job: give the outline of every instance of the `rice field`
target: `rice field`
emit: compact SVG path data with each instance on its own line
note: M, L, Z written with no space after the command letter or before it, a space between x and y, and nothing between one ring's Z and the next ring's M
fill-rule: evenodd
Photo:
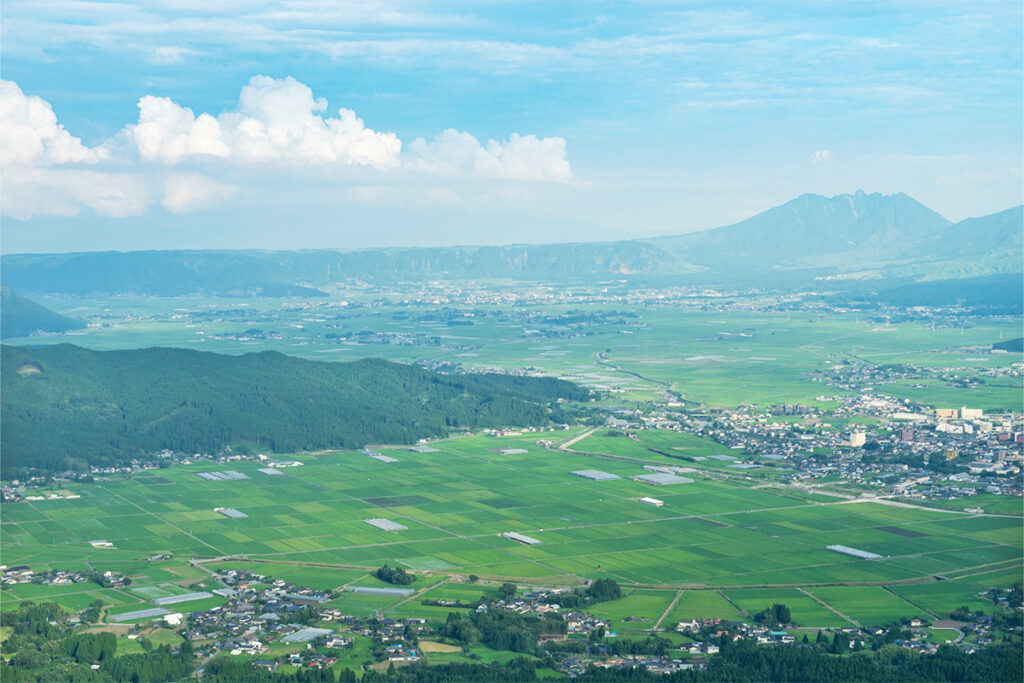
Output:
M417 598L343 593L332 603L354 614L394 613L439 617L448 610L420 604L424 597L462 595L472 600L506 579L528 586L573 586L597 578L613 578L625 587L630 597L598 607L617 627L629 632L650 629L682 589L683 593L663 625L698 616L740 619L778 601L786 603L801 626L837 626L849 619L868 624L905 616L943 614L961 605L978 605L977 591L1014 582L1014 573L1004 568L1022 559L1020 518L840 500L718 475L713 467L696 469L692 483L652 486L628 478L643 473L642 462L661 462L643 445L649 439L659 451L714 449L685 435L641 433L640 449L629 452L638 462L546 449L538 441L568 439L572 431L460 437L434 443L434 453L379 447L399 460L389 464L352 451L295 455L304 465L290 469L286 477L258 476L256 462L232 462L229 468L250 475L248 479L208 480L194 476L210 465L181 466L69 487L80 498L7 504L2 525L4 562L44 569L93 567L121 572L133 579L130 590L101 591L94 583L51 588L24 583L4 592L5 609L24 599L54 598L70 609L82 609L98 597L122 610L137 609L160 592L179 592L207 576L186 559L234 557L215 566L247 569L313 588L335 591L346 585L374 585L370 572L386 562L417 573L416 591L437 585ZM601 454L625 440L599 435L582 440L575 448ZM862 560L825 550L838 543L881 555L879 560ZM598 482L570 474L581 469L601 469L621 478ZM396 532L377 529L362 520L386 517L408 528ZM476 574L491 588L438 581ZM541 541L532 547L500 536L512 530ZM234 520L214 511L222 506L237 509L248 516ZM174 560L150 563L145 558L159 552L173 554ZM639 504L639 498L652 495L665 502L661 507ZM934 575L954 576L970 572L968 578L937 582ZM109 540L113 549L93 548L89 540Z

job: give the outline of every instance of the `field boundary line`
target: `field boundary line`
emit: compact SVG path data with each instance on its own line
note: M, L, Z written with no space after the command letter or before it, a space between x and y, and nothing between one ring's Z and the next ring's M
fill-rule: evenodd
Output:
M934 613L906 597L894 592L887 585L882 585L881 588L892 595L915 608L920 610L931 617L935 620L939 620L941 618Z
M716 592L729 604L740 614L747 617L751 617L750 613L746 610L742 608L737 604L728 596L724 593L722 589L718 589L714 592Z
M829 604L807 591L801 587L797 587L797 590L814 600L833 613L845 620L858 627L862 625L856 620L840 612Z
M180 533L219 553L223 553L222 550L194 535L190 529L187 531L174 523L164 519L157 514L151 511L146 509L134 502L109 489L104 486L99 487L110 495L119 499L139 510L143 513L152 517L160 522L168 525L175 529Z
M411 594L398 602L383 610L383 612L389 612L399 607L409 601L422 596L430 591L451 581L451 577L449 576L439 582L423 588L418 591Z
M660 626L663 620L670 614L682 596L686 589L680 589L674 598L657 621L652 628L652 630L657 630Z

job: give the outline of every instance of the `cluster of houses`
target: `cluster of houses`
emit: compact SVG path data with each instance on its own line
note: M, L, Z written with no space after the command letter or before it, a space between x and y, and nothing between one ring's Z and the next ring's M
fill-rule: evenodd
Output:
M880 493L922 499L955 499L983 493L1022 496L1021 472L1024 467L1024 415L1010 412L987 417L981 409L968 407L931 409L908 400L885 396L875 391L842 396L818 396L819 401L835 404L826 410L801 404L781 404L763 408L747 405L696 412L679 412L680 403L669 401L666 407L653 406L644 409L618 410L605 423L634 437L635 430L656 428L692 433L723 445L723 454L711 457L728 462L725 469L746 470L769 468L781 475L781 481L811 483L821 479L842 480L879 487ZM875 423L851 430L836 426L851 417L868 417ZM809 453L831 452L826 458L808 458Z
M131 583L130 579L118 573L109 571L101 572L84 572L62 569L37 572L24 565L10 566L0 565L0 583L10 585L22 583L37 583L47 585L67 585L76 583L95 582L105 587L115 587L127 585Z
M381 643L386 661L407 663L421 660L421 654L408 642L411 635L430 630L423 619L357 618L325 604L333 598L329 593L293 585L279 579L275 580L250 571L230 569L218 571L218 578L226 587L212 592L229 599L226 604L191 614L182 635L192 641L207 643L212 651L221 651L236 655L265 656L255 661L256 666L276 670L280 660L264 658L274 643L307 644L305 648L287 655L289 664L306 667L329 667L337 661L337 656L317 650L338 650L352 647L354 634L365 636ZM308 623L337 623L344 631L308 626Z
M642 668L653 674L665 675L692 669L704 670L707 662L678 659L667 656L639 655L619 655L621 656L606 657L587 662L580 658L572 659L564 664L562 670L570 675L578 675L586 670L586 664L590 664L596 667L604 669L631 669Z

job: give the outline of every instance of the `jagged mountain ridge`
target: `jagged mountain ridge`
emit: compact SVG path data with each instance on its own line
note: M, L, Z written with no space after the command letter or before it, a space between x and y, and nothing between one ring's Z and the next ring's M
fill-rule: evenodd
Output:
M933 239L952 223L903 193L892 195L858 193L829 197L807 194L736 224L698 233L650 240L656 244L692 263L722 270L742 269L831 265L835 254L857 253L859 260L903 257L915 246Z

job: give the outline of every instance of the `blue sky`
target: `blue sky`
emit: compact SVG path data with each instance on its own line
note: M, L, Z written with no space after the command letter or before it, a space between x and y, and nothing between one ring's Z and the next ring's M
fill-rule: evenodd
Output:
M681 233L734 222L804 193L905 192L953 220L999 211L1022 202L1022 21L1020 1L1002 2L389 2L178 0L103 2L6 0L2 6L3 252L162 248L292 248L570 241Z

